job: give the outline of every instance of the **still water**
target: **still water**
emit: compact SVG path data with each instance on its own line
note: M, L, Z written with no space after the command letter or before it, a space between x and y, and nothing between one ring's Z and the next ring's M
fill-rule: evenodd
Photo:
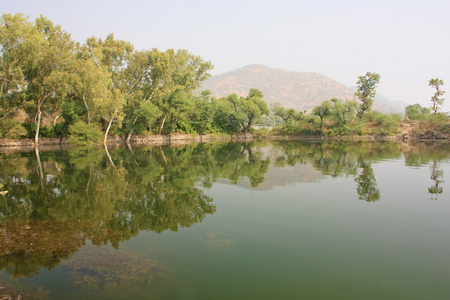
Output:
M341 142L308 143L296 141L265 141L252 143L219 143L176 146L109 149L78 149L50 152L4 153L0 155L0 215L0 299L121 299L450 299L450 145L428 144Z

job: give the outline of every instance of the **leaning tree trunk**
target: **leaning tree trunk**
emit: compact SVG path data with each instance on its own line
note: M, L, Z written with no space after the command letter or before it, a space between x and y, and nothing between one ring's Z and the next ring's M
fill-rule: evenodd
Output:
M161 122L160 131L159 129L159 134L162 134L162 130L164 126L165 121L167 116L167 113L164 113L163 118Z
M39 143L39 135L41 120L41 116L42 114L40 109L40 105L38 105L38 112L37 114L35 124L36 122L36 129L34 143L35 141L35 147L38 147Z
M105 132L104 139L104 145L106 146L107 141L107 137L113 121L115 116L117 112L117 109L116 109L113 114L110 120L107 128Z

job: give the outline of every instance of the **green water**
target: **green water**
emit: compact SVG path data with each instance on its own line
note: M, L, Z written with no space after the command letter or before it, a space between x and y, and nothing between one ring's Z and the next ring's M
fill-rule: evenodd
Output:
M110 158L103 149L0 154L0 191L8 191L0 200L0 288L0 299L5 296L26 299L395 299L448 299L450 294L450 182L450 145L346 142L309 143L292 141L274 141L243 144L237 143L196 144L180 147L155 147L109 149Z

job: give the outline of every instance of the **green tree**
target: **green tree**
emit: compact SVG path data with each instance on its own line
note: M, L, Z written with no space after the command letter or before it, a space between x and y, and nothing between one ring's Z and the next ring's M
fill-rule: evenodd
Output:
M162 112L160 119L160 124L159 133L162 132L166 119L173 111L172 104L178 105L178 101L173 101L173 95L180 92L189 95L200 86L200 84L210 76L209 72L213 67L211 63L203 61L201 57L190 54L187 50L177 50L176 52L171 48L164 53L169 62L163 70L169 75L163 86L165 91L160 97L157 105Z
M1 53L0 58L0 98L1 118L14 113L24 100L25 95L23 87L27 84L23 73L24 61L30 48L32 47L32 36L36 34L35 28L24 15L20 14L12 15L4 13L0 21L0 49Z
M320 122L319 123L319 131L322 135L323 131L323 127L324 119L330 115L331 114L332 106L330 101L326 100L321 103L321 105L314 107L312 111L312 115L315 116L319 117Z
M194 110L192 112L190 117L193 123L201 137L201 140L204 134L206 128L210 127L214 123L214 118L217 112L217 107L214 99L211 98L211 91L205 90L200 93L200 96L195 98Z
M429 86L430 86L436 89L435 94L432 96L431 101L431 107L430 107L433 112L433 114L435 114L440 110L440 106L442 106L444 101L444 98L440 97L446 92L441 90L441 86L444 84L443 80L439 79L440 78L436 78L434 79L430 79L429 82Z
M6 99L9 104L4 106L14 110L20 107L24 108L30 119L34 121L36 126L35 137L35 146L39 145L39 135L43 112L49 113L57 110L62 100L67 96L69 79L72 75L70 71L74 61L74 53L75 45L68 34L43 16L36 19L34 24L29 22L23 15L19 14L12 16L4 13L1 23L1 69L0 74L1 88L0 92L2 107Z
M240 125L238 117L238 113L235 108L234 103L239 100L237 94L233 94L226 97L221 98L214 102L217 110L216 114L214 117L214 123L224 132L231 134L238 131L241 125Z
M251 89L247 97L246 98L240 97L234 94L230 95L227 99L231 103L234 110L234 114L235 118L241 126L244 133L246 136L249 129L257 119L264 115L269 115L269 110L267 104L262 98L264 93L256 89Z
M43 112L49 112L56 111L62 102L67 93L69 88L68 83L72 75L71 71L74 63L74 50L75 44L71 39L69 34L62 30L60 26L56 26L49 20L41 16L35 20L35 32L33 36L32 44L24 63L24 75L27 81L26 94L26 110L29 114L31 119L35 119L36 130L34 139L36 147L39 143L39 135L42 119Z
M350 100L345 101L345 102L339 99L334 98L330 100L333 104L331 113L339 123L343 124L347 124L349 120L353 118L357 109L357 103L354 101L348 101Z
M119 128L122 124L121 122L123 118L123 108L125 104L125 100L123 95L119 89L114 89L108 96L100 99L101 101L99 105L99 115L105 120L107 124L104 135L104 144L106 145L109 132L114 122Z
M373 99L376 93L376 89L380 79L380 75L376 73L367 72L366 75L358 77L357 85L357 90L355 95L361 102L358 108L357 116L361 119L365 112L371 111L373 103Z
M286 123L296 122L302 120L304 117L304 113L291 108L286 108L281 105L282 104L276 103L272 106L271 110L274 115L279 117Z
M98 60L102 58L102 53L98 52L95 56L91 52L95 51L88 48L87 45L84 45L77 54L77 63L75 71L77 76L75 77L73 85L75 95L85 106L87 114L87 124L90 125L92 120L98 111L97 107L99 106L101 99L109 97L109 93L112 83L111 74L109 71L107 66L100 64Z
M412 104L414 105L409 105L405 107L405 115L408 119L413 120L423 120L421 121L428 119L431 113L430 109L423 107L419 104Z

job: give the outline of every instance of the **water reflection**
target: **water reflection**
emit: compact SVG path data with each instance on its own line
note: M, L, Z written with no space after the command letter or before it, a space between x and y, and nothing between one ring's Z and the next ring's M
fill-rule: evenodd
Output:
M0 197L0 267L15 277L32 276L38 274L40 268L53 269L64 259L70 257L88 242L98 246L110 244L117 249L122 242L136 236L142 229L161 233L167 230L176 231L181 227L188 227L200 222L216 211L213 199L205 194L204 190L223 178L232 184L242 185L242 180L248 180L250 188L259 188L263 183L271 187L280 183L267 174L278 168L284 170L289 166L308 165L316 172L299 177L292 176L292 181L315 181L318 173L325 177L350 176L354 178L356 193L359 199L369 202L381 200L373 164L385 159L400 159L403 155L407 166L418 167L430 164L431 178L435 183L427 191L433 195L443 194L442 184L444 175L438 164L450 157L448 146L426 145L412 146L408 144L391 143L337 142L311 143L292 141L263 141L255 143L233 143L197 144L180 147L157 146L134 149L121 148L106 152L102 149L75 149L57 152L14 153L0 155L2 191L9 191Z
M358 162L358 166L362 169L360 174L354 179L357 184L357 190L358 198L367 202L372 202L376 201L380 199L380 192L377 185L373 169L370 161L365 161L361 156Z
M434 160L433 165L430 166L430 171L431 175L430 179L434 181L434 185L428 188L428 192L433 195L434 194L441 194L443 193L443 189L440 185L443 181L444 174L442 168L441 170L436 160ZM434 198L433 196L430 198L435 200L437 199L436 195Z

